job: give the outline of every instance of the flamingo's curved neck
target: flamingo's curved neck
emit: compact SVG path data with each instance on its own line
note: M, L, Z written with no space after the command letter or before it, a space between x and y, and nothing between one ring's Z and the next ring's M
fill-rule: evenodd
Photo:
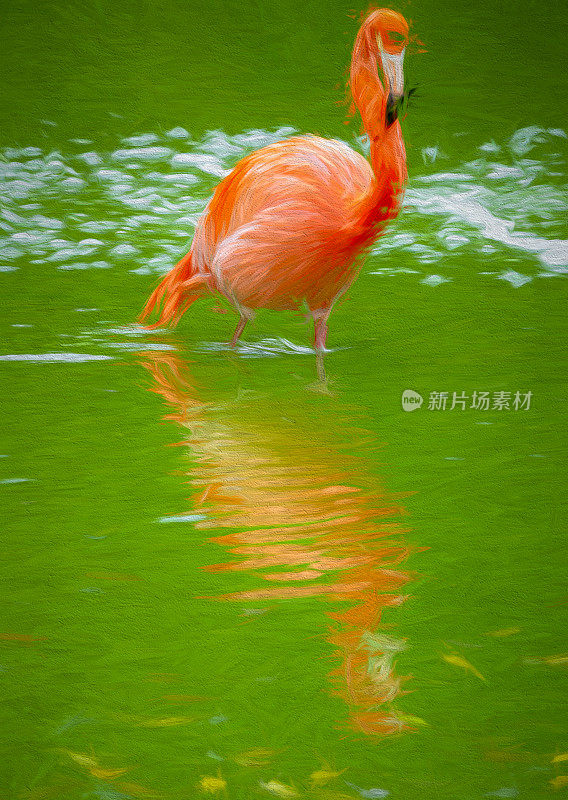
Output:
M370 158L375 180L368 193L362 200L358 210L360 220L365 223L375 225L385 222L397 214L407 177L405 148L399 121L395 120L392 124L387 125L387 98L377 70L377 48L368 29L363 26L357 37L353 53L350 75L350 83L353 99L360 113L371 147Z
M380 223L396 216L400 207L407 178L405 147L399 122L395 121L384 133L381 139L371 139L371 147L370 158L375 178L375 183L367 199L367 208L373 222Z

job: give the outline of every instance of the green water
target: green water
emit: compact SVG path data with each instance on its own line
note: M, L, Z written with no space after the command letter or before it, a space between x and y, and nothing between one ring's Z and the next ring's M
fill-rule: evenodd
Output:
M0 209L2 432L0 479L4 523L0 639L1 727L0 800L228 797L232 800L277 797L471 800L488 797L546 798L562 790L566 751L566 610L563 467L567 394L565 353L567 273L564 11L559 4L418 3L402 7L429 53L407 56L407 82L420 90L404 124L410 179L405 208L329 321L328 392L321 392L307 321L288 313L261 313L236 354L224 348L235 321L205 301L194 306L176 330L145 333L133 323L157 277L187 251L196 219L218 178L249 150L298 130L341 138L362 149L356 121L345 127L344 79L357 24L349 3L114 3L93 0L89 4L15 2L3 9L1 60ZM400 396L410 388L425 398L421 408L406 414ZM434 392L449 392L446 409L429 409ZM470 407L479 392L489 392L490 409ZM493 409L498 392L510 393L509 408ZM515 410L515 392L531 403ZM454 392L468 401L451 409Z

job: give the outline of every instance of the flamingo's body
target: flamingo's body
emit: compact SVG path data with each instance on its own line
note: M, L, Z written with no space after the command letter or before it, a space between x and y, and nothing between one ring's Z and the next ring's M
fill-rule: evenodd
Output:
M150 298L140 318L144 320L157 305L163 304L157 325L176 321L192 302L206 292L220 292L237 308L241 318L233 339L234 344L257 308L294 309L306 303L314 319L316 348L325 348L327 319L335 301L350 286L358 271L360 257L398 210L406 178L405 151L394 102L402 93L402 61L408 28L402 16L387 10L378 10L368 17L357 36L351 68L351 90L371 143L371 163L342 142L311 136L294 137L260 149L243 159L218 186L199 221L190 252L167 274ZM387 88L383 86L377 72L378 59ZM393 44L392 36L402 37Z

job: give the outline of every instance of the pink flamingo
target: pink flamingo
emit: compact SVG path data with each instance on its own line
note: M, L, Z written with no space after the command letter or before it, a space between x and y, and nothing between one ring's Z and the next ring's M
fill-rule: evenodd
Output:
M294 137L265 147L243 158L218 186L198 222L190 252L166 275L150 297L140 317L143 322L155 308L161 308L158 321L152 327L177 322L190 305L202 295L217 292L226 297L241 315L231 343L235 346L248 321L254 317L255 309L296 309L306 304L314 321L316 350L325 350L328 318L335 302L347 290L359 272L361 257L388 223L398 213L407 176L405 149L397 113L404 94L403 61L408 38L408 24L400 14L388 9L377 9L368 15L357 34L350 69L350 89L370 142L370 162L342 142L309 135Z

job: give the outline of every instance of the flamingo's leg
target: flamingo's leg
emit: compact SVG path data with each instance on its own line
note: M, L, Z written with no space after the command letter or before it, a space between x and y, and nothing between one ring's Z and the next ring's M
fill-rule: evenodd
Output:
M241 315L238 323L230 343L231 348L235 348L238 341L243 332L246 325L249 320L249 316Z
M323 387L327 388L327 378L324 361L324 356L323 351L319 350L316 355L316 366L318 379L320 388Z
M326 342L328 329L327 326L327 322L331 309L327 308L328 309L319 309L311 312L314 320L314 346L316 350L320 352L326 350Z

